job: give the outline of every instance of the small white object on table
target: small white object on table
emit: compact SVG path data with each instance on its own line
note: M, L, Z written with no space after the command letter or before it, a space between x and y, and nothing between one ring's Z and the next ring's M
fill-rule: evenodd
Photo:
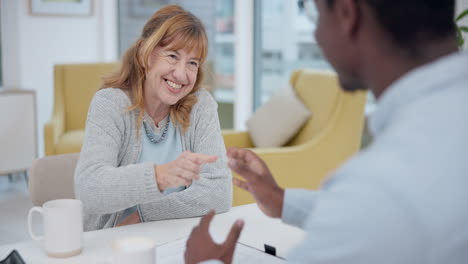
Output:
M111 245L114 240L125 237L134 236L143 236L151 238L155 241L156 245L160 245L180 239L188 236L194 226L198 225L200 217L194 218L176 219L143 223L139 224L107 229L88 232L84 232L83 252L77 256L63 259L57 258L49 258L43 250L40 242L31 240L10 244L0 246L0 259L5 258L12 250L16 249L27 263L41 264L44 263L53 264L66 263L70 264L77 263L106 263L112 253ZM224 241L234 221L238 219L244 219L245 222L244 229L239 239L239 242L263 251L265 243L275 247L278 256L285 257L288 251L301 242L304 236L304 232L297 228L284 224L278 219L273 219L266 216L259 210L256 204L250 204L241 206L233 207L229 212L216 215L211 223L210 232L214 239L218 242ZM155 253L158 254L157 248Z

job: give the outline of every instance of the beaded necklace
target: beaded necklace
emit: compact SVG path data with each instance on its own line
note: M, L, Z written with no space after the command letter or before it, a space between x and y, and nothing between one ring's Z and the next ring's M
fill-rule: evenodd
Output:
M150 125L149 124L148 125L146 120L143 120L143 124L146 134L148 138L152 143L156 144L164 140L167 133L170 121L170 119L168 116L167 121L162 132L160 136L155 135L154 131Z

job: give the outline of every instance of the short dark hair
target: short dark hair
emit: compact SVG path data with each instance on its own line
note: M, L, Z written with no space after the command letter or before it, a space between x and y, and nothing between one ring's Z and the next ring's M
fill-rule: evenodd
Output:
M455 0L362 0L373 10L377 20L398 47L405 49L411 52L416 52L423 42L429 41L440 40L450 36L456 37L456 28L454 20L455 6ZM326 0L329 7L332 7L336 0Z

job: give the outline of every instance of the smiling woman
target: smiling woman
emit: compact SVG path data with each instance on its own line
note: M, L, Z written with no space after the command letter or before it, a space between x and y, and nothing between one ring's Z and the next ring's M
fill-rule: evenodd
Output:
M89 109L84 142L75 174L75 193L83 203L85 218L85 230L92 230L147 221L198 216L205 214L211 209L221 212L227 211L231 205L231 173L225 165L227 158L218 120L216 103L209 93L200 87L203 77L202 65L205 61L207 53L207 40L205 30L199 19L179 6L171 5L161 9L152 16L146 24L140 37L125 53L119 70L104 78L103 88L95 94Z

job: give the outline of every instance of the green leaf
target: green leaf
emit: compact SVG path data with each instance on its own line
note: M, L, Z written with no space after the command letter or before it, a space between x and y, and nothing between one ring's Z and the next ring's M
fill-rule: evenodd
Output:
M458 47L461 48L464 46L464 39L463 38L459 38L458 41Z
M460 31L468 33L468 27L466 26L461 26L459 27Z
M462 48L464 44L464 38L463 38L461 30L458 27L457 30L457 39L459 48Z
M456 17L455 21L457 21L457 22L462 19L466 16L468 15L468 9L467 9L465 10L464 10L461 14Z

